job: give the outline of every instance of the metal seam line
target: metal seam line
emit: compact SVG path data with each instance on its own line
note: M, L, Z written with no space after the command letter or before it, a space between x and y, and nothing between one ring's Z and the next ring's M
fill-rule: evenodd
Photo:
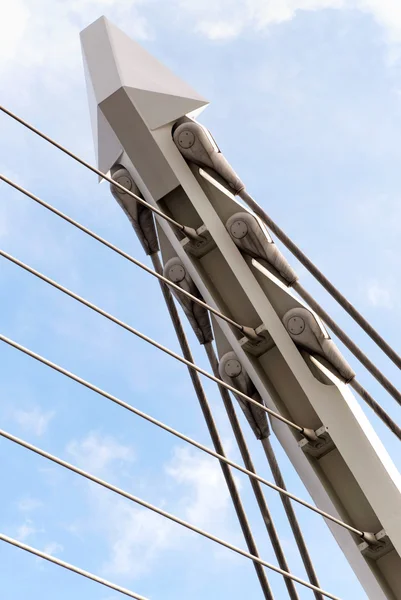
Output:
M151 504L144 500L77 467L33 445L0 429L0 436L9 440L63 467L95 483L164 517L239 554L296 582L333 600L341 600L341 599L301 579L296 576L281 569L220 538L193 525L166 511ZM137 596L131 596L137 598L144 600L143 597ZM0 539L7 537L0 535ZM3 541L7 541L11 538L9 538ZM43 558L47 558L46 554Z
M111 178L107 175L85 161L66 148L59 144L54 140L31 125L1 105L0 110L42 138L87 168L130 196L140 203L148 208L153 212L173 225L185 233L189 237L191 237L191 233L196 235L196 231L179 223L157 208L147 202L142 198L138 196Z
M223 314L200 299L183 289L179 286L162 275L153 270L116 246L62 212L16 183L0 173L0 179L9 185L36 202L48 210L52 212L67 222L123 257L169 286L173 288L178 292L188 297L194 302L205 308L221 319L243 332L245 327L236 322Z
M260 403L209 373L203 369L142 333L90 302L41 273L0 249L0 256L6 259L35 276L84 305L133 334L147 342L194 370L236 394L241 396L248 402L254 404L272 416L278 419L302 434L305 428L298 425Z
M302 251L269 216L247 192L243 190L238 195L265 223L277 237L326 290L358 324L376 344L390 359L397 367L401 369L401 357L395 351L372 326L326 277Z
M228 458L221 455L204 445L183 434L153 417L89 382L38 354L5 336L0 333L0 340L10 346L16 349L78 383L131 412L193 446L240 471L248 476L256 479L268 487L288 497L323 517L328 519L364 539L364 532L340 520L333 516L301 499L296 496L241 466Z
M59 559L5 535L0 532L0 540L20 549L30 553L55 564L84 577L132 598L139 600L148 600L147 598L110 582L91 573ZM12 435L8 439L12 439ZM329 596L330 598L334 598L333 596ZM5 434L4 437L8 437ZM21 445L25 445L22 442Z

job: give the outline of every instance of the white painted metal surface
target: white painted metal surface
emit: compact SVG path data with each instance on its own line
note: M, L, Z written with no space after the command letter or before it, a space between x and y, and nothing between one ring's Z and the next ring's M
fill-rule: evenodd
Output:
M206 230L209 241L204 251L188 240L182 240L166 221L157 217L165 262L173 256L178 256L207 302L242 324L256 328L262 326L270 342L263 353L249 352L249 345L225 322L214 323L219 355L233 349L245 367L267 406L289 417L301 426L316 429L325 426L335 447L321 458L305 453L298 442L304 442L279 421L272 421L273 430L318 507L350 523L361 530L377 533L384 530L390 542L388 551L377 559L365 557L358 546L363 542L332 523L328 525L370 598L374 600L401 599L401 478L381 442L350 391L330 369L297 348L283 324L282 317L289 309L303 305L272 273L267 265L243 255L230 237L225 226L227 219L240 210L245 211L217 177L185 162L172 140L172 128L176 120L206 105L206 101L105 19L101 18L81 33L99 168L106 172L117 162L129 170L145 199L185 225Z

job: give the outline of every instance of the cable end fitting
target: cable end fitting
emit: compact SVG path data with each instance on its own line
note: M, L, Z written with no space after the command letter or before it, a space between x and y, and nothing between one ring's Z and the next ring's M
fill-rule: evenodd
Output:
M383 542L382 542L377 539L375 534L371 532L362 532L361 536L364 541L370 546L375 547L379 547L383 546Z
M205 238L201 235L197 233L197 232L194 228L186 226L182 226L182 231L189 239L197 241L204 241Z
M310 442L315 443L319 441L319 437L318 436L314 430L309 428L303 428L301 432L304 437Z
M264 338L256 333L255 329L249 327L243 326L242 325L241 330L246 338L247 337L250 340L255 341L259 341Z

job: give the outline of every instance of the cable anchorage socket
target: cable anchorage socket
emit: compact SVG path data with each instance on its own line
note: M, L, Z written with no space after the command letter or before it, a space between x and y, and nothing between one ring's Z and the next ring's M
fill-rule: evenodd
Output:
M328 432L327 426L322 426L316 430L305 428L303 430L303 438L298 442L298 446L306 453L318 459L324 456L334 449L335 447L334 443Z
M357 545L360 551L364 557L374 560L378 560L393 550L394 546L383 528L376 534L368 532L363 532L363 542Z
M181 245L186 252L198 258L201 258L211 251L217 245L204 224L196 230L185 226L183 232L188 236L181 240ZM195 237L192 233L195 232Z
M274 342L270 334L263 323L255 329L251 331L257 334L253 337L251 337L246 335L239 340L241 347L248 353L256 357L260 357L274 347ZM245 335L245 327L243 332Z

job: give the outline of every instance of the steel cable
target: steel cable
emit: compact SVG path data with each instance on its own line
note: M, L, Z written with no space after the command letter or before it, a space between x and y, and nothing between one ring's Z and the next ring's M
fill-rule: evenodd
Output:
M21 352L65 376L79 384L122 407L180 439L221 461L226 463L249 477L253 477L268 487L288 497L323 517L328 519L364 539L366 533L352 526L299 498L293 494L281 488L258 475L250 471L224 456L221 455L204 445L181 433L169 426L122 400L69 371L57 364L36 353L2 334L0 334L0 340L6 344Z
M399 369L401 369L401 358L395 351L370 324L324 275L302 251L285 233L271 218L261 206L244 190L239 193L239 197L244 201L290 251L299 261L318 281L371 338ZM401 396L397 389L397 401L401 402Z
M292 286L301 297L324 322L352 353L367 370L394 399L401 405L401 393L370 360L320 305L305 289L298 281Z
M304 428L294 423L265 406L260 404L245 394L236 390L232 387L182 356L165 347L156 341L135 329L129 325L68 289L9 254L0 249L0 256L6 259L67 295L116 324L174 358L188 367L230 390L235 392L249 402L255 404L261 409L288 425L302 434L304 432Z
M287 561L272 517L263 493L260 483L254 478L249 478L252 488L277 559L280 567L285 571L289 570ZM254 465L232 401L228 391L223 387L219 386L220 394L245 466L251 472L256 473ZM219 376L218 365L218 360L212 342L209 342L204 345L213 372L215 376ZM285 580L289 597L293 600L300 600L293 581L287 578Z
M105 488L184 527L255 562L297 582L306 587L314 591L318 591L327 597L333 600L341 600L341 599L305 581L290 573L285 572L278 567L269 563L258 557L253 555L210 533L205 531L190 523L122 489L55 456L5 431L0 430L0 436L21 446ZM11 544L10 539L0 534L0 540L6 541ZM23 548L24 545L17 542L20 548L30 551L34 550L27 547ZM131 597L141 600L147 600L141 596L131 595ZM55 559L51 562L59 561L55 564L63 563L59 559ZM35 550L34 553L40 556L39 551ZM63 564L67 567L67 563Z
M241 331L245 334L247 328L239 324L216 309L210 306L202 300L191 294L166 278L161 274L154 271L133 257L116 246L62 212L2 174L0 174L0 179L15 189L64 220L129 261L140 268L158 279L180 293L188 297L194 302L202 306L215 315Z
M281 499L291 528L302 558L309 579L315 586L320 587L314 567L304 538L297 518L294 509L287 495L281 495ZM269 438L264 438L261 441L263 447L274 479L277 485L283 489L287 489L272 446ZM316 600L322 600L322 596L319 592L314 592Z
M227 463L221 462L220 464L240 525L249 551L251 555L259 556L258 550L254 539L238 489L230 468ZM189 374L205 420L206 424L216 452L225 457L225 452L205 393L198 373L192 369L188 367ZM162 293L179 343L184 357L193 364L194 361L182 324L169 287L161 281L159 281ZM275 600L263 567L258 563L253 563L264 595L267 600ZM158 254L150 254L155 271L161 274L164 271Z
M95 167L73 153L51 138L4 107L0 105L0 110L58 149L91 171L110 183L114 186L133 198L138 202L143 205L181 231L187 236L193 239L197 239L200 237L193 228L187 227L179 223L152 205L148 203L142 198L129 190Z
M17 548L25 551L50 562L98 583L102 585L136 600L148 600L147 598L115 584L86 571L30 546L10 537L0 533L0 540ZM0 432L0 435L51 460L58 462L55 458L51 458L38 448L30 447L30 445L6 432ZM327 596L332 598L334 596Z

